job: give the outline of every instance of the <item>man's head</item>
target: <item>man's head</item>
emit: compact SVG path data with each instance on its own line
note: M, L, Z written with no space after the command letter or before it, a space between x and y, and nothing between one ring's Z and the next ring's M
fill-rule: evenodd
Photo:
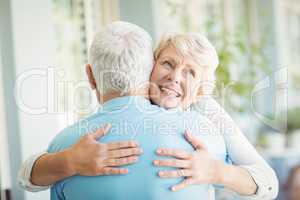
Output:
M188 107L193 103L197 101L199 96L206 94L210 94L212 92L214 84L214 73L218 65L218 57L215 49L205 37L199 34L166 34L160 42L158 47L154 53L155 61L155 65L151 77L150 95L151 99L154 103L166 108L172 108L180 106L184 108Z
M150 35L144 30L136 25L125 22L114 22L106 26L99 32L95 36L90 48L89 55L90 53L89 60L91 66L87 66L87 72L89 80L93 89L96 89L99 102L104 102L107 96L117 96L135 94L139 92L138 89L145 90L148 84L153 66L153 58L152 41Z

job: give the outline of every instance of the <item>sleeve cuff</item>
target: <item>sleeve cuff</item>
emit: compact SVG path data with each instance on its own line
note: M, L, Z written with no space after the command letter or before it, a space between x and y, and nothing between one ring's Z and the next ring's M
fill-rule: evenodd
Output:
M266 200L275 199L278 193L278 181L275 172L271 169L264 169L263 167L255 165L246 165L242 166L239 166L247 170L253 179L257 186L257 190L256 190L255 194L249 196L249 199L253 199Z
M48 152L44 151L37 154L33 155L26 160L22 165L19 171L18 176L18 182L20 186L21 187L25 190L29 191L30 192L37 192L49 189L51 187L49 186L39 186L32 184L30 180L31 178L31 174L34 163L43 155L47 153Z

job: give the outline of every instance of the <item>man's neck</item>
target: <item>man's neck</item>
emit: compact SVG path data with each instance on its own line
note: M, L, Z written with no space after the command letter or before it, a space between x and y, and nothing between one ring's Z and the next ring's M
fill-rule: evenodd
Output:
M100 103L102 104L106 102L115 98L127 96L141 96L146 98L149 99L149 94L148 89L143 89L145 90L132 91L132 92L121 94L123 93L117 92L113 92L105 94L100 96Z

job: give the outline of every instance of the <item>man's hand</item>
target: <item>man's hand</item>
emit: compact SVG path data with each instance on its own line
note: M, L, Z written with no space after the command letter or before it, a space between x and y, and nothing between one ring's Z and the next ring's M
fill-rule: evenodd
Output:
M138 156L143 152L138 146L137 142L133 141L114 142L105 144L103 143L99 143L97 140L106 134L110 128L110 125L107 125L99 129L94 133L88 134L80 139L76 144L69 148L59 152L50 153L46 153L36 160L32 168L30 180L31 183L37 186L48 186L65 178L75 175L91 176L104 175L111 175L124 174L128 173L128 169L124 168L117 168L120 166L131 164L138 161Z
M142 149L138 147L138 143L134 141L127 141L107 143L99 143L97 140L104 136L108 132L111 127L110 125L106 125L95 132L96 133L89 134L80 139L80 141L73 146L67 150L67 157L69 169L73 171L74 174L85 176L110 175L127 174L128 168L119 168L117 167L134 163L138 161L138 156L142 153Z
M187 152L181 149L161 148L157 149L157 154L161 156L171 156L177 159L154 160L154 165L159 166L163 166L181 168L177 170L163 171L159 171L158 175L162 178L173 178L184 177L185 179L180 183L176 185L171 188L173 191L177 191L186 187L193 184L214 183L218 182L217 177L218 173L217 162L210 154L200 140L187 131L186 130L185 136L186 140L194 147L195 151L193 152Z

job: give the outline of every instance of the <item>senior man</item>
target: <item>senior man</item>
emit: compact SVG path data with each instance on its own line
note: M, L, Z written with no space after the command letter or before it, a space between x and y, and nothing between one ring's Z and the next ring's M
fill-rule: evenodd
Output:
M175 193L169 190L170 186L179 183L182 178L168 179L160 179L157 175L157 170L152 165L152 161L159 158L154 152L158 147L177 148L193 151L193 147L199 148L202 144L197 144L191 135L186 135L193 146L189 145L184 139L184 133L186 129L198 135L205 144L205 148L220 162L224 162L226 157L226 148L222 137L207 119L194 112L183 112L179 109L166 110L160 107L151 104L148 99L148 82L153 64L152 48L150 36L142 29L134 25L122 22L114 22L102 30L95 38L90 50L92 67L87 66L87 73L91 86L95 89L99 102L103 104L99 112L67 128L57 135L48 148L48 153L65 152L68 156L56 156L56 159L69 159L73 162L65 161L68 174L64 177L69 177L54 184L51 188L51 199L92 199L200 199L212 199L210 184L194 185ZM82 160L86 160L88 165L90 161L84 158L85 155L80 154L80 150L86 153L97 155L97 159L91 160L97 168L89 174L87 169L82 169ZM119 143L120 141L136 139L144 150L137 163L137 155L141 154L141 149L137 148L138 144L131 142ZM111 124L112 128L108 125L92 134L86 136L86 133L106 124ZM88 177L96 173L100 175L115 174L126 174L121 176L100 176ZM114 168L114 166L130 164L127 169ZM94 140L101 138L100 143ZM126 151L119 148L123 145ZM110 133L102 137L109 130ZM54 177L53 181L60 180ZM92 146L96 148L83 148ZM90 153L83 150L89 149ZM81 164L76 165L76 161ZM78 160L74 159L75 155ZM167 167L164 169L172 169Z

